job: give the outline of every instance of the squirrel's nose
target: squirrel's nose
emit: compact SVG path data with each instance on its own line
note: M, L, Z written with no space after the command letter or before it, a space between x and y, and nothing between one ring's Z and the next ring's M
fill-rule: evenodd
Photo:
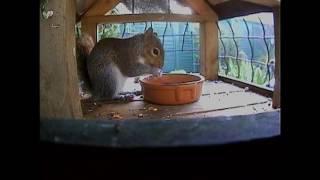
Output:
M157 68L161 68L161 63L160 62L156 62L152 65Z
M157 61L157 66L158 68L162 68L164 64L163 61L159 61L158 63Z

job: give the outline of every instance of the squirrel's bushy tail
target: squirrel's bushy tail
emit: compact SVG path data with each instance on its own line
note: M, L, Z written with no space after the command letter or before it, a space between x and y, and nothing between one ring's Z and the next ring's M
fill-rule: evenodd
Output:
M91 52L95 44L92 37L89 35L85 33L84 32L81 36L76 39L77 57L77 63L78 75L80 83L80 92L79 92L82 97L87 96L84 94L90 94L91 86L87 68L87 62L86 64L87 59Z
M87 33L83 33L80 37L77 38L77 43L76 41L77 46L83 55L84 55L88 56L92 50L95 44L92 37L88 34Z

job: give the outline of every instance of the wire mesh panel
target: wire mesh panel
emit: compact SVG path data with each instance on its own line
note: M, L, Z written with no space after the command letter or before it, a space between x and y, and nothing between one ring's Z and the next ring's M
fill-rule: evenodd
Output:
M275 45L274 40L273 17L273 13L260 13L252 15L219 21L217 24L219 32L219 74L260 85L273 89L274 83L274 67L275 63L274 52Z

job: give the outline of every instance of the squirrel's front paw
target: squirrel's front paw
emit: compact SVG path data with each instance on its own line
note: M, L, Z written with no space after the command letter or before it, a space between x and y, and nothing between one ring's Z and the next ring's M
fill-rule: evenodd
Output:
M135 84L139 83L140 77L139 76L134 78L134 83L137 83Z
M153 67L151 70L151 74L154 76L158 77L162 75L162 69Z
M125 95L118 95L113 98L115 100L123 101L128 102L129 102L133 101L134 97L134 95L132 94L127 94Z

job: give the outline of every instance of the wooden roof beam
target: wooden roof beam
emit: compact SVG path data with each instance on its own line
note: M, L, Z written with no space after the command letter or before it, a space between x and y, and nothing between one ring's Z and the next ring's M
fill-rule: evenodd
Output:
M215 5L229 1L230 0L207 0L212 6L216 6Z
M244 1L259 5L270 7L275 7L280 6L280 0L206 0L213 6L223 3L230 1Z
M260 5L271 7L276 7L280 6L280 0L241 0L244 1Z
M217 14L216 13L209 5L205 0L185 0L193 10L201 16L205 16L213 18L215 20L219 19L218 18Z
M118 0L97 0L95 4L85 13L85 16L95 16L104 15L110 10L114 8L120 1Z
M193 22L201 22L208 21L212 19L206 16L192 15L171 14L164 14L159 13L155 14L147 14L149 15L143 14L139 14L121 15L117 15L99 16L95 16L85 17L81 20L88 22L95 23L95 24L104 23L126 23L137 22L156 21L160 21L181 22L188 22L186 21Z

